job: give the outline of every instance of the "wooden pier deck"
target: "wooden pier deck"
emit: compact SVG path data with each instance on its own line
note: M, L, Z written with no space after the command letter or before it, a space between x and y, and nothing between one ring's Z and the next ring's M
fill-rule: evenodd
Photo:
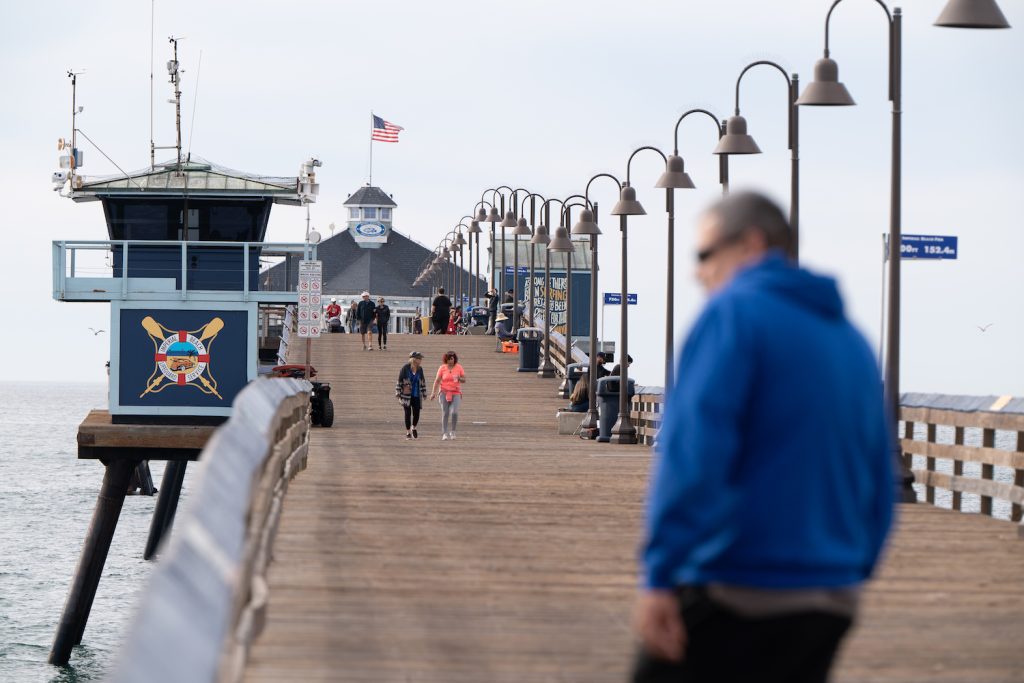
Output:
M362 352L357 335L329 335L314 343L314 364L331 384L337 415L334 428L313 430L308 469L291 482L275 546L266 629L254 644L246 673L247 681L435 681L439 682L626 681L633 648L629 620L636 583L636 555L650 452L646 447L603 444L555 435L556 380L541 380L532 373L515 373L515 356L493 353L493 337L391 337L391 352ZM840 681L1024 681L1024 547L1013 524L921 506L903 507L899 530L880 577L869 589L860 625L847 643L834 679ZM469 378L456 442L441 442L437 404L425 408L418 441L407 442L393 391L395 378L410 349L424 351L428 385L446 348L458 351Z

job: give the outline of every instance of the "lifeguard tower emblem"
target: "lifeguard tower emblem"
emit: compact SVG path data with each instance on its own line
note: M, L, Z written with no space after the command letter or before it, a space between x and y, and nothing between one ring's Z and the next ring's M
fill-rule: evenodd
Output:
M152 316L147 316L140 323L154 343L154 355L155 367L140 398L152 393L158 393L171 386L192 386L204 393L223 399L217 390L217 382L210 371L210 351L213 341L224 326L223 319L215 317L198 329L190 331L182 330L174 331L160 324Z

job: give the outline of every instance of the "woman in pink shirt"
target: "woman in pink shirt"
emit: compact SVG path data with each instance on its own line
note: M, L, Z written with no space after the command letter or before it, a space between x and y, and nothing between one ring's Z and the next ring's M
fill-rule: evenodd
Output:
M442 409L442 440L454 440L457 422L458 412L462 395L461 386L466 380L464 369L458 362L458 355L453 351L448 351L443 356L442 363L437 372L429 399L439 398Z

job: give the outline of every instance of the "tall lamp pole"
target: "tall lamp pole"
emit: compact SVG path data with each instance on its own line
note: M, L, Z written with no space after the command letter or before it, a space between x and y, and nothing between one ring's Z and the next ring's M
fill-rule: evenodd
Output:
M721 139L713 153L721 155L731 155L760 154L761 150L747 131L747 121L740 113L740 86L743 76L751 69L757 66L769 66L781 73L787 84L788 146L791 153L791 180L790 223L794 232L793 259L799 262L799 116L796 102L799 89L799 78L797 74L788 75L785 69L775 62L767 60L759 60L749 64L742 70L737 79L735 89L735 105L734 116L730 117L726 124L726 133Z
M627 178L620 192L620 198L609 214L620 217L621 245L621 294L622 308L620 318L620 343L621 349L618 354L620 371L619 413L618 418L611 431L611 441L615 443L635 444L637 440L636 428L632 423L629 411L628 386L628 266L627 221L629 215L646 215L646 211L636 199L635 189L630 186L629 169L627 165Z
M902 11L897 6L891 14L888 7L882 0L874 0L885 12L889 30L889 98L892 104L891 125L891 169L890 216L888 274L889 278L886 355L883 379L888 407L891 411L892 424L898 424L899 418L900 322L901 240L901 146L902 81L901 74L902 52ZM832 13L842 0L835 0L829 10L825 21L825 45L823 58L817 61L814 68L814 78L797 101L797 105L826 106L847 106L855 104L847 89L838 79L838 64L829 57L829 27ZM897 439L894 445L897 461L901 463L901 498L903 502L916 502L916 495L912 487L914 474L902 462L902 450Z
M550 247L551 237L549 233L549 227L551 223L550 202L556 201L561 204L561 200L552 198L544 201L541 207L541 222L536 231L532 243L545 246L545 269L543 290L544 294L544 349L543 354L544 358L538 373L538 377L545 378L555 377L555 368L551 361L550 341L551 327L551 293L550 260L551 251Z
M535 201L539 197L543 202L545 198L535 193L529 193L522 199L514 233L516 256L514 267L516 272L514 289L513 324L513 333L517 332L520 326L521 318L518 310L519 306L518 273L518 237L523 236L533 236L534 214ZM528 224L525 215L525 201L530 198L531 205L530 220ZM533 275L533 245L531 241L530 250L529 270L532 281ZM532 293L527 297L529 301L529 308L532 318ZM525 294L529 294L529 288L524 280Z

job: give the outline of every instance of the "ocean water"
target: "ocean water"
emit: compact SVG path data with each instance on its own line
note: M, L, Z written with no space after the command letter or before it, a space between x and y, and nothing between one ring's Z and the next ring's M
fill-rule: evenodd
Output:
M141 559L157 497L127 496L81 645L74 649L68 668L50 666L47 659L88 527L104 472L98 461L77 460L76 441L77 427L91 409L107 406L105 384L0 383L0 546L0 681L23 683L100 681L114 661L122 634L134 610L137 596L148 576L152 564ZM155 485L159 487L164 463L153 462L151 468Z

